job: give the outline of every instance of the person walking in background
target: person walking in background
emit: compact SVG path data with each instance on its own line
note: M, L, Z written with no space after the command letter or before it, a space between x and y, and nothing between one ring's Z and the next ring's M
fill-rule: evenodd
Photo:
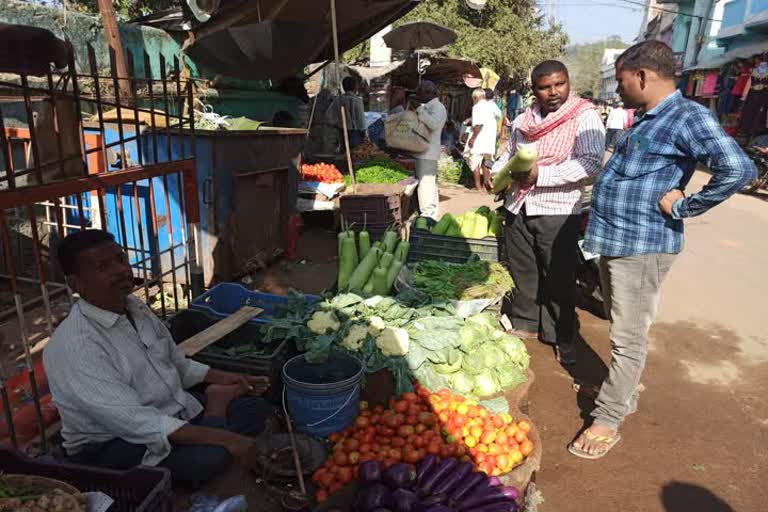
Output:
M443 128L447 120L447 111L438 98L438 89L435 83L424 79L416 90L415 99L422 104L415 110L419 120L425 124L430 131L429 147L423 152L415 154L416 162L416 174L419 181L418 192L420 215L438 220L439 196L437 182L437 164L441 151L441 139Z
M556 346L561 364L574 364L574 345L577 329L575 306L575 277L584 181L597 174L603 161L605 136L604 126L592 102L571 94L569 74L565 65L558 61L545 61L534 68L531 77L536 102L513 122L513 130L507 151L503 151L493 170L500 170L516 152L518 143L536 143L539 158L529 173L516 173L517 181L507 193L505 206L508 211L504 230L509 267L517 288L511 303L509 313L516 334L522 337L532 337Z
M495 154L496 148L497 120L501 117L501 113L494 103L487 100L486 90L478 88L473 91L472 96L473 101L472 114L470 121L472 131L465 148L465 158L473 174L476 191L483 191L485 186L489 191L491 187L490 171L482 165L485 160L492 160Z
M726 135L715 116L705 107L684 98L676 88L674 53L670 47L660 41L645 41L627 49L616 62L617 91L628 106L642 112L627 136L622 138L593 187L590 220L586 232L585 250L600 255L599 264L607 314L610 322L611 358L608 376L597 391L592 425L583 430L569 446L569 451L580 458L596 459L605 455L620 439L618 430L625 417L637 410L640 382L648 350L648 331L656 315L661 285L683 245L683 219L703 214L735 193L756 176L755 166L732 138ZM683 192L699 162L709 164L711 178L703 190L687 197Z
M627 127L628 127L629 121L628 115L623 103L619 103L610 113L607 118L606 125L607 134L606 137L606 147L612 149Z
M345 77L342 82L342 87L345 92L332 103L331 107L330 117L334 119L341 134L342 145L343 143L343 132L344 126L340 117L341 113L339 104L343 105L346 113L347 131L350 149L362 143L365 138L366 129L364 105L362 98L356 93L356 80L352 77Z

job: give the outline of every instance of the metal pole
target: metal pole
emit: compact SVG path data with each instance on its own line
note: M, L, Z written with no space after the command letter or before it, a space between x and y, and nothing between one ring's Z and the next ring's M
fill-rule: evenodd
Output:
M120 93L123 98L133 98L128 81L128 75L125 57L113 6L111 0L98 0L98 5L104 27L108 45L115 54L115 65L117 73L120 79L119 84Z

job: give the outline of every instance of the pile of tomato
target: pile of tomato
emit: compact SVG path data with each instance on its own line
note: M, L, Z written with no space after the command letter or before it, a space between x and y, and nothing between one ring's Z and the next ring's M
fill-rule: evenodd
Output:
M417 384L415 393L404 393L399 400L390 399L387 410L380 406L370 408L366 402L360 402L360 414L349 428L328 437L333 444L332 453L312 477L318 488L316 499L319 503L356 478L360 464L370 460L380 460L386 467L399 462L417 464L429 453L443 458L455 457L465 461L473 461L477 468L492 476L505 474L525 459L533 450L533 444L527 437L532 425L525 420L517 422L508 414L492 414L478 403L454 394L444 389L434 394Z
M452 393L445 388L432 395L423 388L417 388L418 394L425 394L430 404L445 432L447 442L461 444L477 468L491 476L498 476L506 473L518 465L533 452L534 446L528 436L532 426L527 420L515 421L510 414L493 414L487 409L472 401Z
M337 183L344 183L344 177L337 167L333 164L321 163L315 164L302 164L301 169L303 180L317 182L334 184Z

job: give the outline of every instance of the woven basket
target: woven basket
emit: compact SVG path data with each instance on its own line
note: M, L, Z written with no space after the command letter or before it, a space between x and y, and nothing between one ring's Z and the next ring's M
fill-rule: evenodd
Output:
M32 475L26 475L6 474L1 477L9 486L20 491L26 496L43 495L51 492L57 489L69 494L79 494L80 492L77 488L65 482L49 478Z

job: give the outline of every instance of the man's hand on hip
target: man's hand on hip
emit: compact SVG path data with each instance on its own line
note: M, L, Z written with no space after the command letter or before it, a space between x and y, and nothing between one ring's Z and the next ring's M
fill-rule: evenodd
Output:
M672 217L673 213L673 207L674 203L681 199L684 199L685 197L684 193L678 189L673 189L665 194L660 201L659 204L661 211L666 215Z

